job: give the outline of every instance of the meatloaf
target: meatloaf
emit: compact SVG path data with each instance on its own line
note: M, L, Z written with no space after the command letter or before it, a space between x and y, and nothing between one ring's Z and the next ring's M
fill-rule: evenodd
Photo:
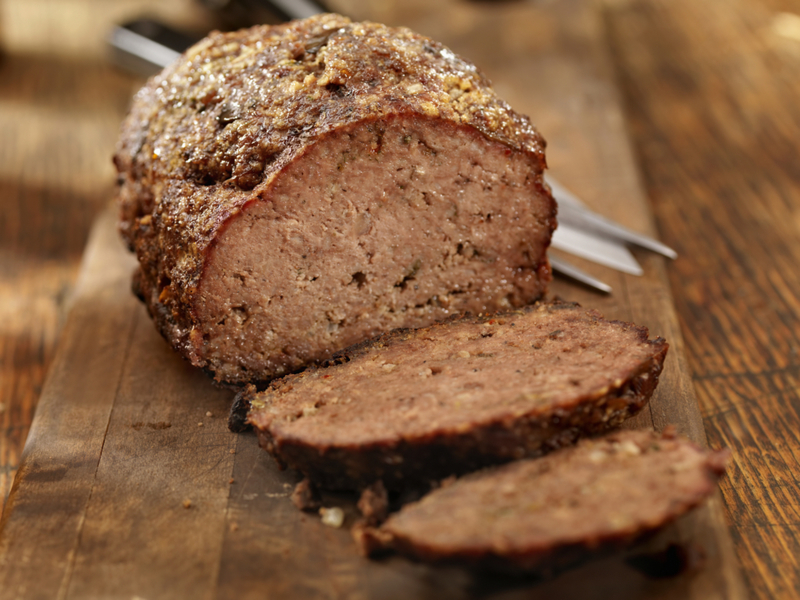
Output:
M388 489L400 489L491 464L533 455L574 442L580 435L598 432L618 425L644 407L657 384L668 346L662 338L649 340L647 329L626 323L607 320L574 304L560 302L536 305L500 315L463 317L417 330L394 331L348 350L326 367L316 367L273 381L263 393L248 392L251 408L249 419L256 429L261 445L282 464L295 468L319 485L335 489L359 489L380 479Z
M363 553L368 554L389 548L423 561L447 561L503 570L557 570L592 554L633 543L678 518L711 494L726 465L727 451L704 451L686 440L647 431L620 431L599 439L589 439L540 459L524 460L472 474L434 491L394 514L379 528L360 528L353 531Z
M165 338L195 365L210 370L218 381L237 383L275 378L376 334L398 327L421 327L463 311L482 312L524 306L542 295L551 277L546 251L556 222L556 206L543 179L545 142L529 121L498 98L477 68L439 43L409 31L327 14L296 22L209 35L140 90L123 125L114 161L119 173L120 229L140 263L133 284Z

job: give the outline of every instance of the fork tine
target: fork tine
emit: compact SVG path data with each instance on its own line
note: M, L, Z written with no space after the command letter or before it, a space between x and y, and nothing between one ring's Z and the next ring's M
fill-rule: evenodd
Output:
M598 291L605 293L612 293L612 287L604 282L592 276L581 269L573 265L562 258L550 255L549 260L553 270L576 280Z
M547 182L550 186L559 206L559 220L578 229L591 230L616 239L634 244L672 259L677 258L677 254L673 249L653 238L634 231L590 210L573 194L556 181L548 177Z

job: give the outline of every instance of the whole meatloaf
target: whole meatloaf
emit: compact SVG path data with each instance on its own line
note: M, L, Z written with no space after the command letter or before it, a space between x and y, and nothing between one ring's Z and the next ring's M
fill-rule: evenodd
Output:
M537 571L554 571L593 555L632 544L677 519L711 495L725 467L728 451L707 451L669 433L662 435L649 431L619 431L602 438L584 440L574 447L560 450L543 458L524 460L472 474L434 491L390 516L380 528L355 528L354 534L364 555L390 549L424 561L457 563L493 569Z
M437 42L408 31L329 14L277 26L262 26L231 33L214 33L196 45L139 92L123 125L115 159L120 178L121 232L140 260L133 284L165 338L195 365L213 372L217 380L236 383L274 378L376 334L398 327L420 327L463 311L481 312L524 306L542 295L551 277L546 251L556 222L554 201L543 179L544 141L527 119L499 99L478 69Z
M648 340L648 330L626 323L603 320L598 314L569 303L549 303L494 316L463 317L421 329L394 331L343 353L331 366L314 368L273 381L268 389L259 393L248 392L251 408L249 419L256 429L261 445L281 463L297 469L315 483L332 489L359 489L380 480L388 489L400 489L492 464L533 455L574 442L580 435L598 432L617 425L643 408L656 386L668 346L663 339Z

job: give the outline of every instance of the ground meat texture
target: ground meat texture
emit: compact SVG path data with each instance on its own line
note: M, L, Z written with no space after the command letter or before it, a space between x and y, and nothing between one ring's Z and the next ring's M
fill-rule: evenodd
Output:
M223 382L268 381L379 333L399 327L420 327L463 311L483 312L523 306L542 296L551 276L546 252L555 223L555 204L543 179L545 142L529 122L497 97L481 72L440 44L411 32L371 23L353 23L333 14L277 26L263 26L232 33L213 33L141 89L123 126L115 160L119 173L120 230L140 262L133 284L165 338L195 365L207 369Z
M433 491L419 502L405 506L377 529L362 528L356 537L366 554L392 549L424 561L447 561L490 568L537 571L559 569L589 555L628 545L647 536L695 507L713 492L727 460L727 451L704 451L686 440L644 431L623 431L602 438L583 440L579 445L556 452L540 459L527 459L467 476L449 486Z
M295 507L303 511L317 511L321 505L321 500L318 491L308 479L304 479L296 484L290 498Z
M380 479L374 484L364 489L361 493L357 503L357 507L362 516L362 520L364 524L373 526L381 523L387 518L389 507L389 500L387 491Z
M612 428L642 409L656 385L668 347L663 339L648 340L647 330L630 324L604 320L596 313L566 302L536 305L497 316L463 317L422 329L394 331L343 353L326 368L314 368L274 381L265 392L249 394L251 409L248 420L256 429L261 444L283 465L292 466L323 487L358 490L380 479L388 489L402 489L491 464L538 454L574 442L580 435Z

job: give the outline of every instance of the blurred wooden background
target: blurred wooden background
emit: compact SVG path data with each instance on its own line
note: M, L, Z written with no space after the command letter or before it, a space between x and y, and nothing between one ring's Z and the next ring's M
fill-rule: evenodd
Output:
M642 179L652 205L661 238L681 254L668 272L710 445L731 447L734 460L721 488L744 577L754 598L800 598L800 464L800 127L800 1L784 0L587 0L601 15ZM105 40L110 24L147 13L189 29L203 30L214 24L211 16L189 0L170 2L122 0L4 0L0 5L0 364L0 501L10 488L46 372L55 349L88 230L95 216L112 198L114 175L110 160L119 124L130 98L143 80L115 69L108 63ZM489 44L492 40L469 8L454 14L453 30L462 32L451 43L463 52L474 36ZM519 52L547 52L548 24L519 21L519 27L531 27L530 42ZM570 161L556 139L550 139L549 161L555 168ZM524 0L493 3L497 11L524 11ZM358 1L342 1L329 4L358 17ZM402 9L424 15L425 1L411 0ZM397 25L398 14L388 7L380 19ZM528 0L535 5L559 0ZM490 76L495 65L483 65Z

